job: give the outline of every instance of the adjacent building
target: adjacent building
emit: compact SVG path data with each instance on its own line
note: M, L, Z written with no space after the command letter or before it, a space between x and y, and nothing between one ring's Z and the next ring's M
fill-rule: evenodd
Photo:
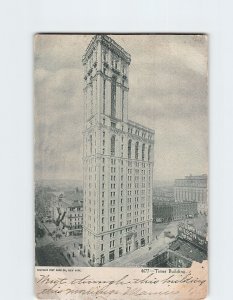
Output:
M194 201L198 203L198 213L205 214L207 214L208 209L207 196L208 192L207 185L207 175L203 174L205 175L196 176L190 175L182 179L176 179L175 182L174 191L175 201L178 202L189 202Z
M62 226L66 231L67 235L80 235L82 234L83 224L83 203L82 198L80 198L81 193L79 191L79 194L75 193L70 193L72 194L67 193L67 195L62 193L58 196L53 208L53 217L56 225L58 226Z
M208 242L206 238L206 232L205 234L199 229L187 223L180 223L178 227L178 235L176 239L170 243L168 247L153 257L146 265L148 267L159 267L164 268L168 267L177 268L187 268L191 267L193 261L201 263L205 260L207 260L208 252Z
M180 220L187 218L192 218L196 216L197 216L198 212L197 206L197 202L193 201L177 202L167 202L161 201L163 202L157 202L153 203L153 222L161 223L162 222L168 222Z
M174 189L173 184L172 186L160 187L158 187L154 188L153 193L153 197L152 195L153 201L154 202L166 202L175 201L174 196Z
M82 60L84 68L84 104L85 112L84 116L85 124L83 139L84 149L83 155L84 173L84 202L83 249L93 265L102 265L106 262L113 260L151 242L152 234L152 189L153 175L154 131L128 119L129 66L131 61L131 56L111 38L105 35L97 35L91 41L87 48Z

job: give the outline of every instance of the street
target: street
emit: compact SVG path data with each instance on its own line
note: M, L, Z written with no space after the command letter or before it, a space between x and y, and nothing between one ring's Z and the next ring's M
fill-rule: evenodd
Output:
M82 244L82 236L63 236L55 240L49 235L50 230L54 230L54 224L49 224L49 225L42 223L38 219L38 224L45 229L45 236L36 239L36 261L38 265L65 266L90 267L87 257L83 257L80 252L80 244ZM143 267L155 255L167 247L174 240L177 235L177 227L180 221L175 221L168 223L154 223L152 228L153 232L152 240L151 244L134 251L112 261L104 263L104 267L118 267L122 266L133 267ZM186 220L190 223L192 223L196 226L206 227L206 217L202 216L198 216L197 218ZM170 232L170 237L165 237L165 232Z
M177 226L178 222L174 222L169 224L162 223L164 224L154 224L153 222L153 239L151 244L140 248L115 260L110 262L108 262L103 266L106 267L118 267L122 266L133 267L142 267L146 265L146 264L152 257L165 248L168 247L169 243L175 239L164 237L164 231L169 231L176 236L177 234ZM157 235L157 240L156 238Z
M44 236L40 238L36 238L36 264L42 266L69 266L88 267L89 265L86 258L83 257L80 253L80 249L79 244L82 244L82 236L63 236L60 238L55 240L48 234L54 230L54 224L42 223L37 218L37 222L40 227L44 228L44 232L45 232Z
M105 263L104 267L118 267L122 266L133 267L141 267L146 266L146 263L162 250L169 246L169 244L174 240L178 233L177 229L178 225L181 221L175 221L168 223L153 223L153 239L150 245L150 251L148 245L140 248L131 253L125 255L113 261ZM206 216L199 216L195 218L187 220L188 222L201 225L202 227L206 227ZM170 232L171 236L174 236L174 238L164 237L164 232Z

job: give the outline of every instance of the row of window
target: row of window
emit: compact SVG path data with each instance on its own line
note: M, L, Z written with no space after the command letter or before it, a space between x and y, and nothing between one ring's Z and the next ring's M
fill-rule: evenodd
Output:
M111 230L115 229L115 222L114 224L110 224L109 229ZM132 224L132 220L130 219L131 220L127 220L126 225L130 225ZM145 216L141 216L140 221L145 221ZM137 223L139 222L139 218L137 218L133 220L135 221L133 222ZM119 226L120 227L124 226L123 225L123 223L121 220ZM104 225L102 225L101 230L103 233L104 231ZM130 231L130 228L132 228L131 226L129 229L128 227L128 231ZM148 214L147 219L149 219L149 215ZM91 228L91 226L89 223L89 228ZM126 231L127 232L127 228ZM148 231L149 233L149 230Z
M115 154L115 136L114 134L111 138L111 155L114 156ZM132 151L132 142L131 138L128 142L128 158L131 159L132 157L131 153ZM135 145L135 159L138 159L139 157L139 142L137 141ZM143 144L142 147L142 160L145 160L145 144ZM151 159L151 147L149 144L148 151L148 161L152 160Z
M133 130L133 128L129 127L128 128L128 133L134 134L133 133L138 136L140 136L140 131L137 129L136 128L134 133ZM146 138L146 133L144 132L142 132L141 135L143 138ZM151 140L152 139L152 135L148 134L148 139Z
M126 74L126 68L127 68L126 64L122 62L119 58L111 53L111 66L115 68L115 69L119 69L119 64L121 61L121 69L123 74ZM105 63L109 63L109 58L110 56L108 55L108 51L107 49L103 49L102 52L102 61Z
M112 156L115 156L116 150L115 148L116 144L116 139L115 135L112 135L111 140L111 150L110 152ZM132 157L132 142L131 138L128 142L128 158L131 159ZM135 159L139 159L139 143L138 140L135 144ZM89 139L90 143L90 153L92 154L93 149L92 136L91 134ZM144 162L145 158L145 144L143 144L142 147L142 155L141 157ZM151 161L151 147L149 144L148 151L148 161ZM103 140L103 146L105 146L105 140ZM103 154L105 154L105 148L103 148Z

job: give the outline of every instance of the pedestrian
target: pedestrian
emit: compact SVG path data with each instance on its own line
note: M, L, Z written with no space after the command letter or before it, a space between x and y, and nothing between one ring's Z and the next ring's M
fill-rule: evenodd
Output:
M73 251L73 258L75 256Z

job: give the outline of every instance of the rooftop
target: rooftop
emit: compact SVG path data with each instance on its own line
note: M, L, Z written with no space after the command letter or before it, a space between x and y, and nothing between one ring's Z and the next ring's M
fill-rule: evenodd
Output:
M197 219L191 219L183 222L184 227L186 224L192 226L196 231L196 232L205 237L207 236L208 232L208 225L207 220L205 216L199 216L199 218Z
M65 199L61 201L63 205L65 208L74 207L83 207L83 204L81 202L77 200L73 201L68 201Z
M198 203L195 201L185 201L181 202L169 201L154 201L153 204L155 206L177 206L188 205Z
M129 120L128 119L128 124L132 126L136 127L140 129L148 132L152 134L156 133L155 132L155 130L148 128L136 122Z
M207 180L207 174L198 175L194 175L190 174L191 175L186 176L183 178L176 179L176 181L183 180Z
M85 64L93 49L96 45L99 40L102 44L103 44L109 48L114 51L129 64L131 60L131 55L125 51L122 47L111 38L107 35L95 35L90 42L83 56L82 60L84 64Z
M64 193L64 197L65 201L71 202L78 201L82 201L83 199L83 195L82 191L77 191L79 192L73 191L67 191Z
M206 253L188 242L181 240L178 237L178 239L171 243L169 249L170 250L185 257L194 261L201 262L207 259L207 253Z

